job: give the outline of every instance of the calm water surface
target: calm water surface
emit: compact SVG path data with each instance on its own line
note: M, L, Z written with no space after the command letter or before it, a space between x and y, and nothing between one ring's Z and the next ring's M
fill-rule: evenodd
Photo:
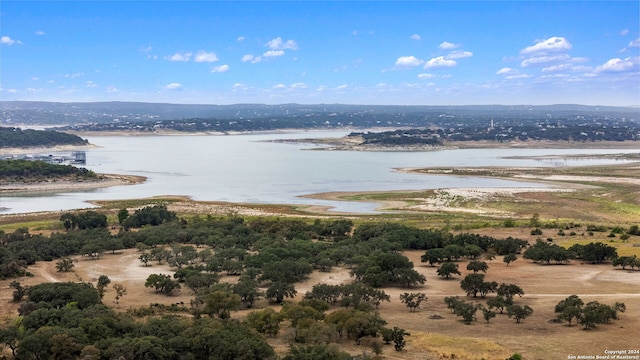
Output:
M365 191L433 189L447 187L519 187L544 185L493 179L450 176L413 175L395 172L392 168L405 167L521 166L559 166L608 164L614 161L602 159L562 160L505 159L504 156L537 156L579 154L599 154L633 152L633 150L605 149L476 149L415 152L307 151L314 149L314 145L271 143L263 140L342 136L346 133L306 132L302 133L220 136L166 136L132 137L120 136L90 137L88 141L100 147L87 151L87 168L99 173L142 175L148 178L146 182L138 185L113 187L85 192L75 192L52 194L16 194L0 197L0 212L9 213L73 209L90 207L86 200L106 200L148 197L162 195L185 195L197 200L210 200L253 203L310 204L333 206L336 211L361 212L373 212L376 205L368 203L323 201L298 197L301 195L332 191Z

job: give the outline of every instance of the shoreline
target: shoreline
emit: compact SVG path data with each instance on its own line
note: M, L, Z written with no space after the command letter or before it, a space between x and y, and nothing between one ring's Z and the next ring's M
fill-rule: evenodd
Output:
M281 139L271 140L268 142L295 144L309 144L318 145L318 148L304 149L311 151L359 151L382 152L420 152L465 149L575 149L635 149L640 151L640 142L636 141L608 141L586 142L560 141L548 141L544 140L528 141L501 142L493 141L458 141L446 142L440 145L412 145L384 146L367 144L363 144L363 139L359 137L344 137L340 138L313 138L291 139Z
M105 174L98 174L100 178L93 180L84 180L80 181L66 180L58 180L29 183L14 183L0 184L0 194L4 194L44 192L65 192L82 191L108 187L139 184L145 182L147 178L143 176L131 175Z
M85 145L59 145L51 147L37 147L15 148L4 148L0 147L0 156L18 155L37 154L53 153L75 151L82 150L95 149L100 147L93 144L87 144Z

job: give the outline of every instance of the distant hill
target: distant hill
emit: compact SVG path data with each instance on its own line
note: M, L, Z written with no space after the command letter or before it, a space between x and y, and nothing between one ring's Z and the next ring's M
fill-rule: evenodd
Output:
M472 119L538 119L546 117L559 118L594 117L626 119L636 122L640 121L640 109L636 108L564 104L554 105L519 105L515 106L499 105L437 106L365 105L325 104L304 105L300 104L285 104L275 105L253 104L216 105L127 102L99 102L71 103L16 101L0 101L0 125L66 125L100 123L129 123L168 120L203 119L221 119L230 120L299 118L310 117L332 117L341 116L343 124L348 124L349 117L362 117L373 118L380 115L382 123L391 122L401 126L405 120L412 122L419 118L430 120L443 117L461 120Z

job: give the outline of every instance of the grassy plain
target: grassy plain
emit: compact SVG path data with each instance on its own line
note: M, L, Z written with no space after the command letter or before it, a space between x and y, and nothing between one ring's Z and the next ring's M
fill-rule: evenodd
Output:
M627 350L640 348L640 271L614 269L610 264L593 265L574 260L568 265L537 265L521 258L507 266L499 256L489 263L486 280L518 284L526 294L515 303L534 308L534 314L519 324L505 315L499 315L487 324L478 312L478 321L465 325L447 309L443 301L445 296L458 295L465 300L482 303L487 300L466 298L458 283L467 274L465 261L458 262L462 275L445 281L436 275L436 269L420 262L423 251L408 251L404 253L427 279L425 286L409 289L391 287L383 290L391 296L391 302L381 304L379 312L389 325L401 327L411 333L404 352L396 352L387 345L382 356L389 359L504 359L515 353L521 353L524 359L565 359L570 355L604 355L604 350ZM536 238L553 238L555 243L568 247L573 244L600 241L616 247L620 255L640 255L640 237L632 235L626 243L606 232L588 233L587 224L625 228L640 223L640 167L634 163L620 166L541 169L401 169L430 175L453 174L464 176L486 176L544 182L548 191L532 188L499 190L479 189L442 189L414 192L396 192L357 194L334 193L313 195L321 198L379 202L385 212L379 215L347 215L356 222L373 220L398 221L416 226L446 228L453 232L472 232L500 238L511 236L534 242ZM157 303L171 304L178 303L188 304L194 296L186 288L170 298L144 287L144 281L150 273L173 273L167 265L142 266L134 250L125 250L115 254L105 254L99 261L77 256L74 272L56 273L55 262L41 262L28 268L35 276L18 280L27 285L50 281L95 281L101 273L126 286L127 294L118 305L112 304L113 290L109 286L104 301L121 310ZM106 202L99 204L112 220L119 208L136 208L161 202L187 219L207 215L338 217L347 216L312 207L195 202L186 198L174 197ZM617 321L586 331L577 326L553 323L555 303L575 293L586 302L595 300L608 304L624 302L628 308ZM20 227L28 227L34 233L60 232L59 212L0 216L0 230L8 232ZM338 284L351 281L348 268L336 268L330 273L314 272L306 281L296 284L299 298L316 283ZM427 293L428 301L417 313L411 313L399 300L400 293L417 291ZM9 302L11 295L9 280L0 281L0 317L15 317L17 305ZM371 353L369 349L344 339L339 345L353 354ZM285 352L288 348L281 333L279 337L269 340L276 349ZM531 223L535 213L544 235L531 235ZM233 313L232 318L241 319L248 314L246 310ZM262 300L256 304L257 308L271 306ZM223 281L235 281L236 277L224 277Z

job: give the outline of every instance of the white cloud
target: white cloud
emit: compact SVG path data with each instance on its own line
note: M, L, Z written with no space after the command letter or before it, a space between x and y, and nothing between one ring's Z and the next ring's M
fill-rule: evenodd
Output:
M266 51L262 56L266 58L271 57L277 57L282 56L284 55L284 51L280 50L268 50L270 51Z
M113 86L109 86L107 89L107 93L116 93L120 91L117 87Z
M6 92L4 93L15 94L19 92L15 89L5 89L0 87L0 92Z
M240 83L235 83L232 87L232 91L237 92L242 91L246 91L251 90L251 87L247 86L246 84Z
M171 83L164 86L164 89L169 90L181 90L182 88L182 84L178 83Z
M32 77L31 76L31 80L36 81L38 81L40 78L36 76Z
M621 30L619 34L625 36L623 35L627 35L629 32L629 30L628 29L624 29L622 30Z
M263 60L261 56L257 56L257 57L251 54L245 54L241 59L242 62L248 62L253 64L261 62Z
M86 86L92 88L97 87L97 84L95 82L91 81L86 81Z
M267 42L265 45L266 46L273 50L283 50L288 49L293 50L297 50L298 47L296 42L293 40L288 40L284 43L281 37L277 37Z
M464 58L473 56L473 53L469 51L453 51L444 57L447 59L453 59Z
M596 67L595 71L599 73L602 72L623 72L631 70L637 68L640 63L640 57L628 57L624 59L614 58L609 60L602 65Z
M422 40L421 36L418 34L414 34L410 36L410 39L420 41L418 40Z
M517 70L516 70L512 68L504 67L506 68L502 68L495 73L498 75L507 75L517 73Z
M526 59L521 62L521 66L524 67L540 65L556 62L566 61L570 59L569 55L565 54L561 54L563 55L531 57L533 58Z
M527 74L522 74L516 69L506 67L501 69L496 72L497 75L501 75L505 77L505 79L509 79L509 80L513 79L528 78L532 76Z
M230 70L230 66L226 64L218 66L216 66L211 69L211 72L214 73L222 73L226 72Z
M525 48L520 51L520 54L529 54L542 53L563 51L570 50L573 46L563 37L551 37L551 38L537 42L536 44Z
M395 63L395 66L399 68L409 68L421 65L424 61L413 56L402 56L397 59Z
M565 64L561 64L545 67L540 71L545 72L556 72L561 71L572 70L574 65L566 63Z
M635 47L640 47L640 38L633 40L629 43L628 47L632 48Z
M40 36L45 35L45 32L41 30L39 30L35 32L35 34Z
M179 52L167 58L168 60L173 61L177 61L188 62L193 54L190 52Z
M7 45L12 45L17 43L19 44L23 44L18 40L11 39L9 36L3 36L1 37L0 38L0 44Z
M532 77L532 75L526 74L516 74L512 75L509 75L504 78L511 80L512 79L514 79L528 78Z
M422 80L424 80L431 79L437 77L433 74L425 73L420 73L422 74L418 74L417 77Z
M217 55L213 52L208 53L204 51L200 50L196 55L194 59L194 61L199 63L206 62L214 62L218 61L218 59Z
M295 83L291 85L291 89L304 89L308 88L308 85L304 83Z
M450 43L451 42L443 41L439 46L440 49L445 50L449 50L457 48L461 45L458 44Z
M271 88L276 89L285 89L286 87L286 85L280 83L275 85Z
M341 90L349 88L348 87L348 85L347 84L344 84L339 86L335 89Z
M85 75L84 73L80 72L76 73L72 73L66 74L63 76L66 78L77 78Z
M239 36L237 39L238 42L243 42L245 39L245 37L243 36Z
M457 62L454 60L446 59L442 56L438 56L440 57L433 58L426 62L424 66L424 69L438 68L448 67L452 67L456 66Z

